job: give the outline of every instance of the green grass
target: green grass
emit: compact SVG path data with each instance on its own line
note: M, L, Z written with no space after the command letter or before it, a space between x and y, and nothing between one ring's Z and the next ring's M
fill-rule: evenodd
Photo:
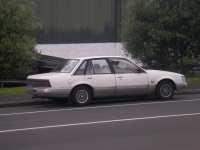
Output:
M193 78L186 78L186 81L189 83L200 83L200 77L197 77Z
M0 88L0 95L7 95L18 94L22 94L26 93L26 89L25 91L26 87L15 87L13 88Z

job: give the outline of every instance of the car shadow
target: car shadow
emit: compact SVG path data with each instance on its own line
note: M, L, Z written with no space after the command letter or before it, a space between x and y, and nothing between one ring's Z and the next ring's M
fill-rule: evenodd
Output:
M145 103L162 102L173 101L177 101L181 100L180 98L176 97L170 100L163 100L155 98L143 97L128 97L126 98L117 98L101 99L95 99L91 101L89 105L83 106L76 106L71 103L66 103L61 101L59 102L51 101L51 103L47 105L40 105L40 107L51 108L56 108L63 109L70 108L85 107L102 106L109 105L113 105L130 104Z

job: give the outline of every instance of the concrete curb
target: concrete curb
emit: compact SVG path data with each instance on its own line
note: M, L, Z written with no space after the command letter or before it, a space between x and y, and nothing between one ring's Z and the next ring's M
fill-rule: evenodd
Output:
M39 99L41 98L36 99L31 97L31 95L27 94L17 94L13 95L0 95L0 108L7 107L22 106L37 105L48 104L52 103L52 101L47 99Z
M27 102L23 102L9 103L0 103L0 108L11 107L21 106L25 106L38 105L49 104L53 103L53 102L49 100L50 101L37 101Z
M200 94L200 89L195 89L193 90L188 90L177 92L175 92L175 95L182 95L195 94Z

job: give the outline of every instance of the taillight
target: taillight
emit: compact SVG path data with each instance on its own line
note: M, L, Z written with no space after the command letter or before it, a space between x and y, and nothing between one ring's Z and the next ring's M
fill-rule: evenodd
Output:
M40 87L51 87L51 85L49 81L49 80L45 81L40 82Z
M40 80L36 79L38 80L34 79L28 79L27 82L27 86L30 87L51 87L51 85L49 81L50 80Z

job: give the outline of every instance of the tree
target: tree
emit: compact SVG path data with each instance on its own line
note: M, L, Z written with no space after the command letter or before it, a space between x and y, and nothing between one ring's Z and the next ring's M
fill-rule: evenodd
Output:
M126 15L122 25L122 30L121 34L124 47L126 50L134 59L142 61L148 67L153 67L157 69L162 69L181 72L184 73L190 70L197 64L197 60L200 55L200 0L132 0L127 4Z
M34 36L35 34L42 26L35 14L35 3L31 0L0 0L0 73L1 81L5 78L10 77L15 77L18 75L24 74L30 71L35 64L38 53L35 50L35 44L36 44ZM1 87L3 87L3 83L1 82Z

